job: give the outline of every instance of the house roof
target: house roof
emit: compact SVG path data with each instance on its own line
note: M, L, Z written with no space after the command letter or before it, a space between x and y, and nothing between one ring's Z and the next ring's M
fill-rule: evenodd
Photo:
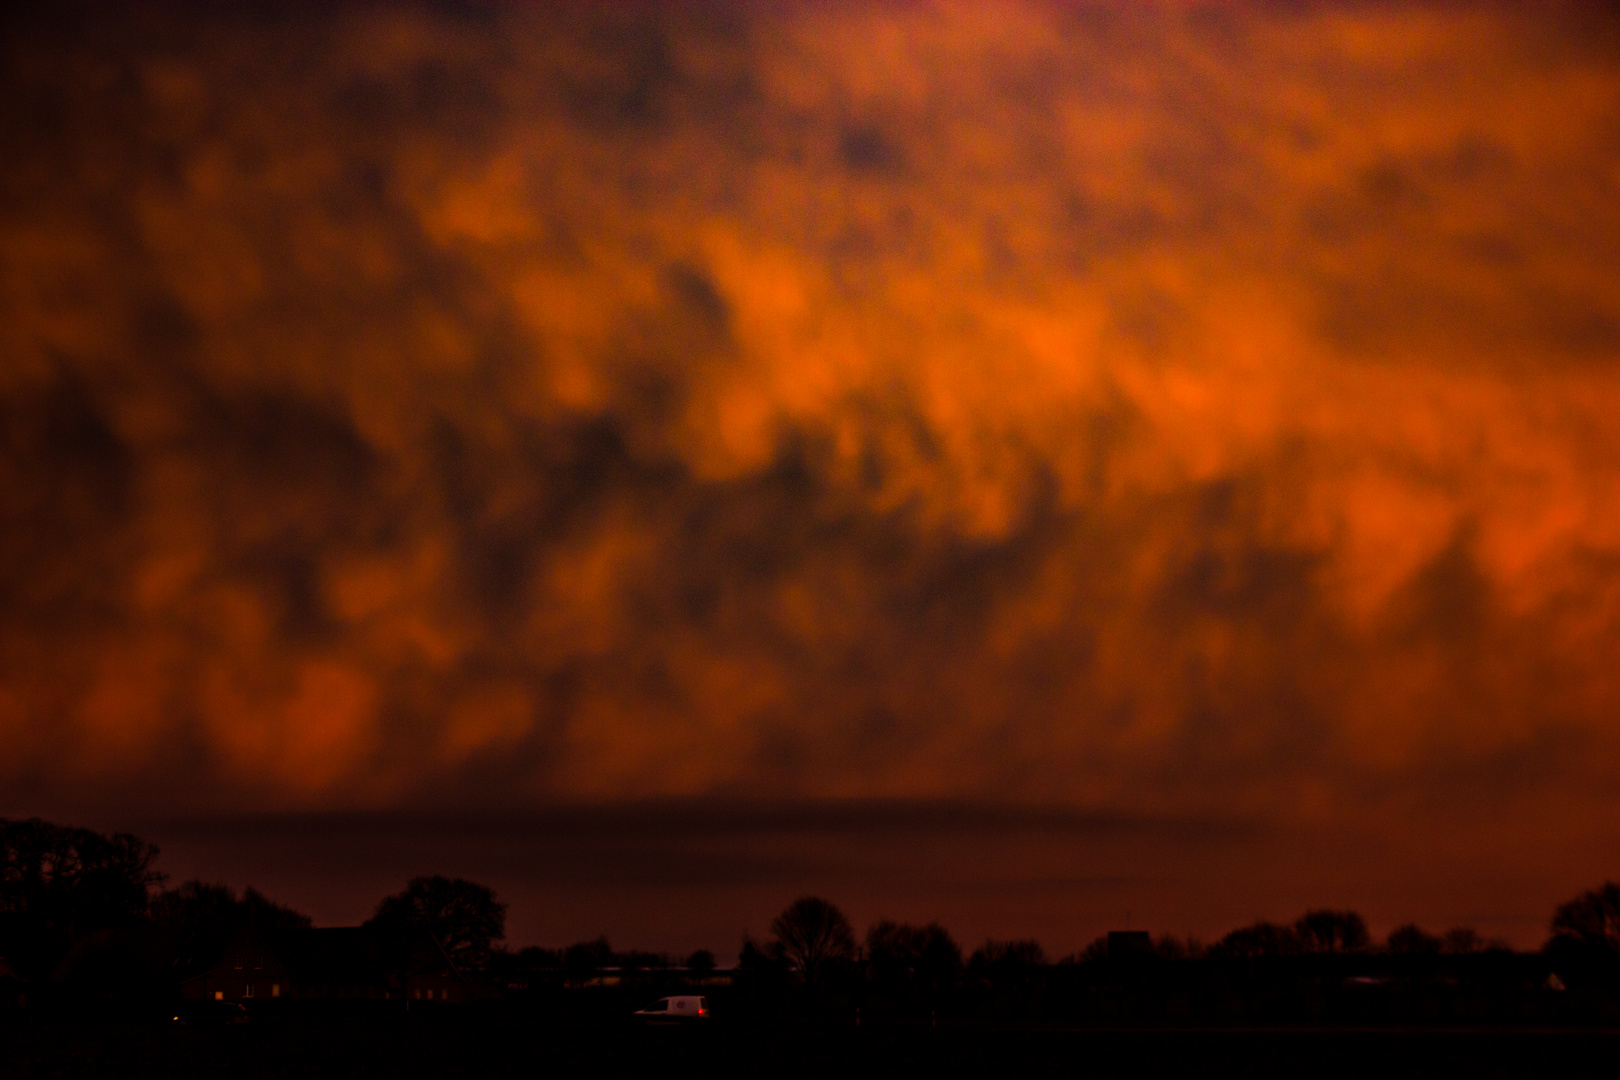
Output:
M179 966L182 979L202 977L228 962L233 951L245 948L261 949L278 963L292 981L308 985L385 985L396 979L425 975L462 978L432 935L419 928L388 928L363 926L287 929L265 933L244 928L227 937L215 937Z
M388 983L391 969L384 944L366 927L339 927L286 931L273 937L271 945L292 979L305 984L369 985Z

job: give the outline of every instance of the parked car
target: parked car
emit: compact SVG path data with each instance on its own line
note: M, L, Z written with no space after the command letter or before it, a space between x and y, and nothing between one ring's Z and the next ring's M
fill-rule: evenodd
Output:
M247 1023L249 1019L246 1007L239 1003L214 1000L195 1002L188 1002L182 1005L172 1018L172 1023L183 1026L223 1026Z
M706 1019L709 1015L705 997L692 995L665 996L643 1009L635 1012L633 1016L647 1023L685 1023Z

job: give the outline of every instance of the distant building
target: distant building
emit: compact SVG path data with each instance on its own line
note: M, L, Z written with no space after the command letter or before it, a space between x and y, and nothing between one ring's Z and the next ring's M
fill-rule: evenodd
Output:
M462 1002L470 996L470 985L426 930L389 931L365 927L298 929L265 934L249 927L236 933L213 961L180 982L182 997L189 1000L218 1000L238 1002L283 999L342 1001L386 1000Z
M191 1000L217 1000L238 1001L279 998L290 995L291 983L288 971L265 936L248 928L231 938L214 963L205 970L183 981L181 985L182 997Z

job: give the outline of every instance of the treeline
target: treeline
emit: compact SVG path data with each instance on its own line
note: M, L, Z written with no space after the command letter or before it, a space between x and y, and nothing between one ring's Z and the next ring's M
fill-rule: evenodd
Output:
M1393 955L1462 955L1490 951L1513 951L1504 941L1483 939L1472 927L1456 927L1434 935L1415 924L1405 924L1392 931L1382 943L1373 941L1362 917L1354 911L1321 909L1306 912L1291 925L1261 921L1232 931L1208 946L1196 938L1179 938L1169 934L1151 940L1151 952L1170 960L1231 957L1252 957L1381 952ZM1078 960L1097 959L1107 955L1108 937L1100 937L1073 959Z
M825 950L804 951L796 942L801 936L788 928L794 920L789 914L813 905L825 911L832 927L848 921L834 905L818 898L803 898L778 921L786 931L764 942L744 939L741 949L741 968L780 966L801 975L824 964L857 960L879 970L900 964L934 982L1017 966L1066 965L1108 960L1110 936L1100 936L1081 951L1050 961L1040 942L1032 940L989 940L968 954L939 923L916 926L882 919L862 939L835 929ZM1383 943L1373 942L1359 913L1314 909L1289 926L1263 921L1235 930L1208 946L1196 937L1152 936L1122 947L1166 961L1324 954L1457 955L1513 951L1504 941L1483 939L1473 928L1459 927L1434 935L1411 923L1395 929ZM515 952L496 951L494 971L510 976L543 972L583 986L605 970L623 973L681 970L700 977L715 971L715 953L706 949L684 956L638 950L616 951L606 937L558 948L529 947Z
M879 921L859 936L839 907L820 897L801 897L776 915L766 940L743 939L736 966L721 971L709 949L682 956L614 949L605 937L557 949L504 947L505 907L486 885L431 875L417 878L378 903L368 926L425 928L490 1007L541 1007L551 1016L618 1016L659 994L691 989L713 998L718 1016L864 1018L869 1022L1040 1021L1092 1022L1357 1020L1539 1022L1620 1020L1620 885L1608 883L1558 907L1542 950L1523 954L1462 927L1435 934L1409 923L1375 943L1357 912L1309 910L1291 924L1256 922L1211 942L1139 933L1112 933L1054 962L1034 940L990 940L966 951L944 926ZM264 932L309 928L310 917L257 893L192 880L171 888L155 869L156 847L128 834L108 836L40 821L0 821L0 1009L62 1001L132 1004L170 999L187 974L207 969L245 926Z
M312 928L311 918L250 888L241 893L221 884L191 880L172 887L154 867L158 848L130 834L106 835L38 820L0 820L0 1012L60 1003L135 1006L172 1001L182 980L208 970L245 928L266 935ZM383 929L423 927L457 969L472 973L486 972L504 937L505 908L487 886L438 876L413 879L401 892L382 898L366 925Z

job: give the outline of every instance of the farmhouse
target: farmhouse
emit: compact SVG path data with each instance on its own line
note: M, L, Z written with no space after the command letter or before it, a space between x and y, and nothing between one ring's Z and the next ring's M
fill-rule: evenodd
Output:
M398 931L363 927L303 929L264 932L248 927L233 935L212 961L181 981L181 996L187 1000L260 1001L268 1000L379 1001L388 1000L458 1002L468 999L470 985L424 928Z

